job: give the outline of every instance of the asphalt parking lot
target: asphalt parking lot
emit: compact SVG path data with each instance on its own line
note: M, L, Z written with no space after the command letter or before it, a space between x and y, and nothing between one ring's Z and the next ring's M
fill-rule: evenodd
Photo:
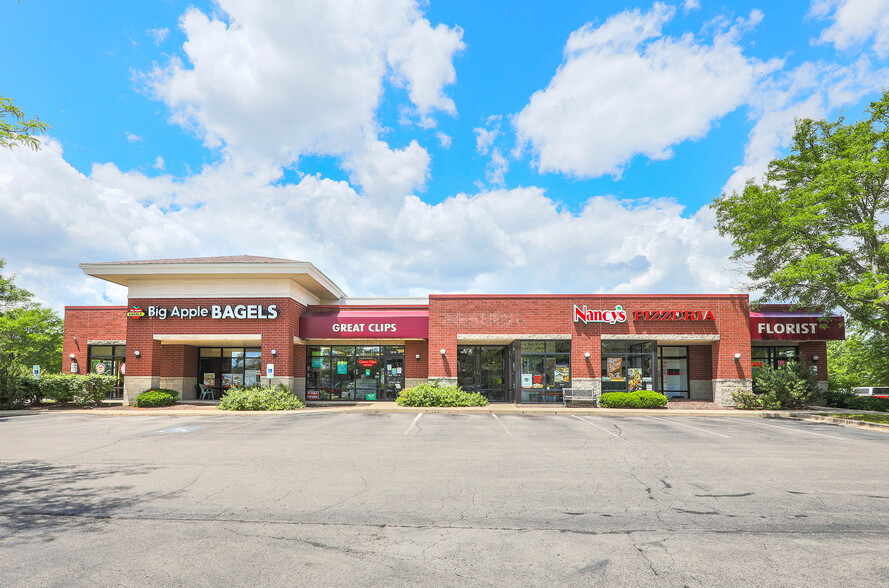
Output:
M889 573L889 434L786 419L648 416L551 416L366 413L300 413L220 416L111 416L51 414L0 417L0 586L356 585L371 586L590 586L884 585Z

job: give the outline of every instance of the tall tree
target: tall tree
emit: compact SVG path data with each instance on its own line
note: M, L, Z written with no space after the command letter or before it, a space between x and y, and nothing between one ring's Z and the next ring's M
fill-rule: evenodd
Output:
M763 184L750 179L741 193L724 194L711 205L715 209L719 234L730 236L736 248L732 258L745 264L751 288L763 292L762 301L775 300L792 302L801 306L824 307L825 314L842 308L852 319L871 330L889 335L889 183L889 94L888 89L878 101L871 103L863 120L849 123L842 117L835 121L803 119L797 121L789 156L771 161Z
M51 126L36 117L28 119L20 108L16 107L11 99L0 96L0 147L12 148L19 145L23 145L36 150L40 148L40 141L35 135L46 132Z
M35 302L31 293L15 285L13 276L8 277L0 274L0 363L0 367L40 365L48 371L61 371L63 320L50 309ZM5 261L0 257L0 271L5 265Z

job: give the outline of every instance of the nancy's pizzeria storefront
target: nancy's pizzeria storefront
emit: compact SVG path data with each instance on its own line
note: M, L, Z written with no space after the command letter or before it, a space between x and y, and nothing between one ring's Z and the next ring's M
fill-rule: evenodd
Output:
M731 403L731 391L750 387L753 368L766 365L779 366L793 359L806 363L826 386L826 340L844 338L842 317L825 320L778 305L749 311L747 295L432 295L420 298L357 299L348 297L311 263L250 256L82 264L86 274L128 287L127 307L66 307L64 349L66 369L75 372L113 370L124 382L119 392L127 403L148 387L177 389L183 399L218 398L228 387L285 383L308 401L392 401L402 389L431 379L452 382L487 396L492 402L561 403L564 388L592 389L594 393L651 388L671 396Z

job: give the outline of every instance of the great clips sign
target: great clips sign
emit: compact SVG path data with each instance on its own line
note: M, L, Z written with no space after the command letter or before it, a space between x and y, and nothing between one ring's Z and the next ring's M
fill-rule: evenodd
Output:
M752 340L845 340L844 318L840 316L831 317L823 327L820 316L797 313L757 312L750 312L750 335Z
M429 320L428 311L405 310L403 311L310 311L300 317L300 338L307 339L427 339L429 331Z

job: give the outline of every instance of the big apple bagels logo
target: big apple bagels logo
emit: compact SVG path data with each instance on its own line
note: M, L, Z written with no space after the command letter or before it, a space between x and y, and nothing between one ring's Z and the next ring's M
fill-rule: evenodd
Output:
M137 306L131 306L130 310L127 313L127 317L137 320L145 316L145 311L141 307Z

